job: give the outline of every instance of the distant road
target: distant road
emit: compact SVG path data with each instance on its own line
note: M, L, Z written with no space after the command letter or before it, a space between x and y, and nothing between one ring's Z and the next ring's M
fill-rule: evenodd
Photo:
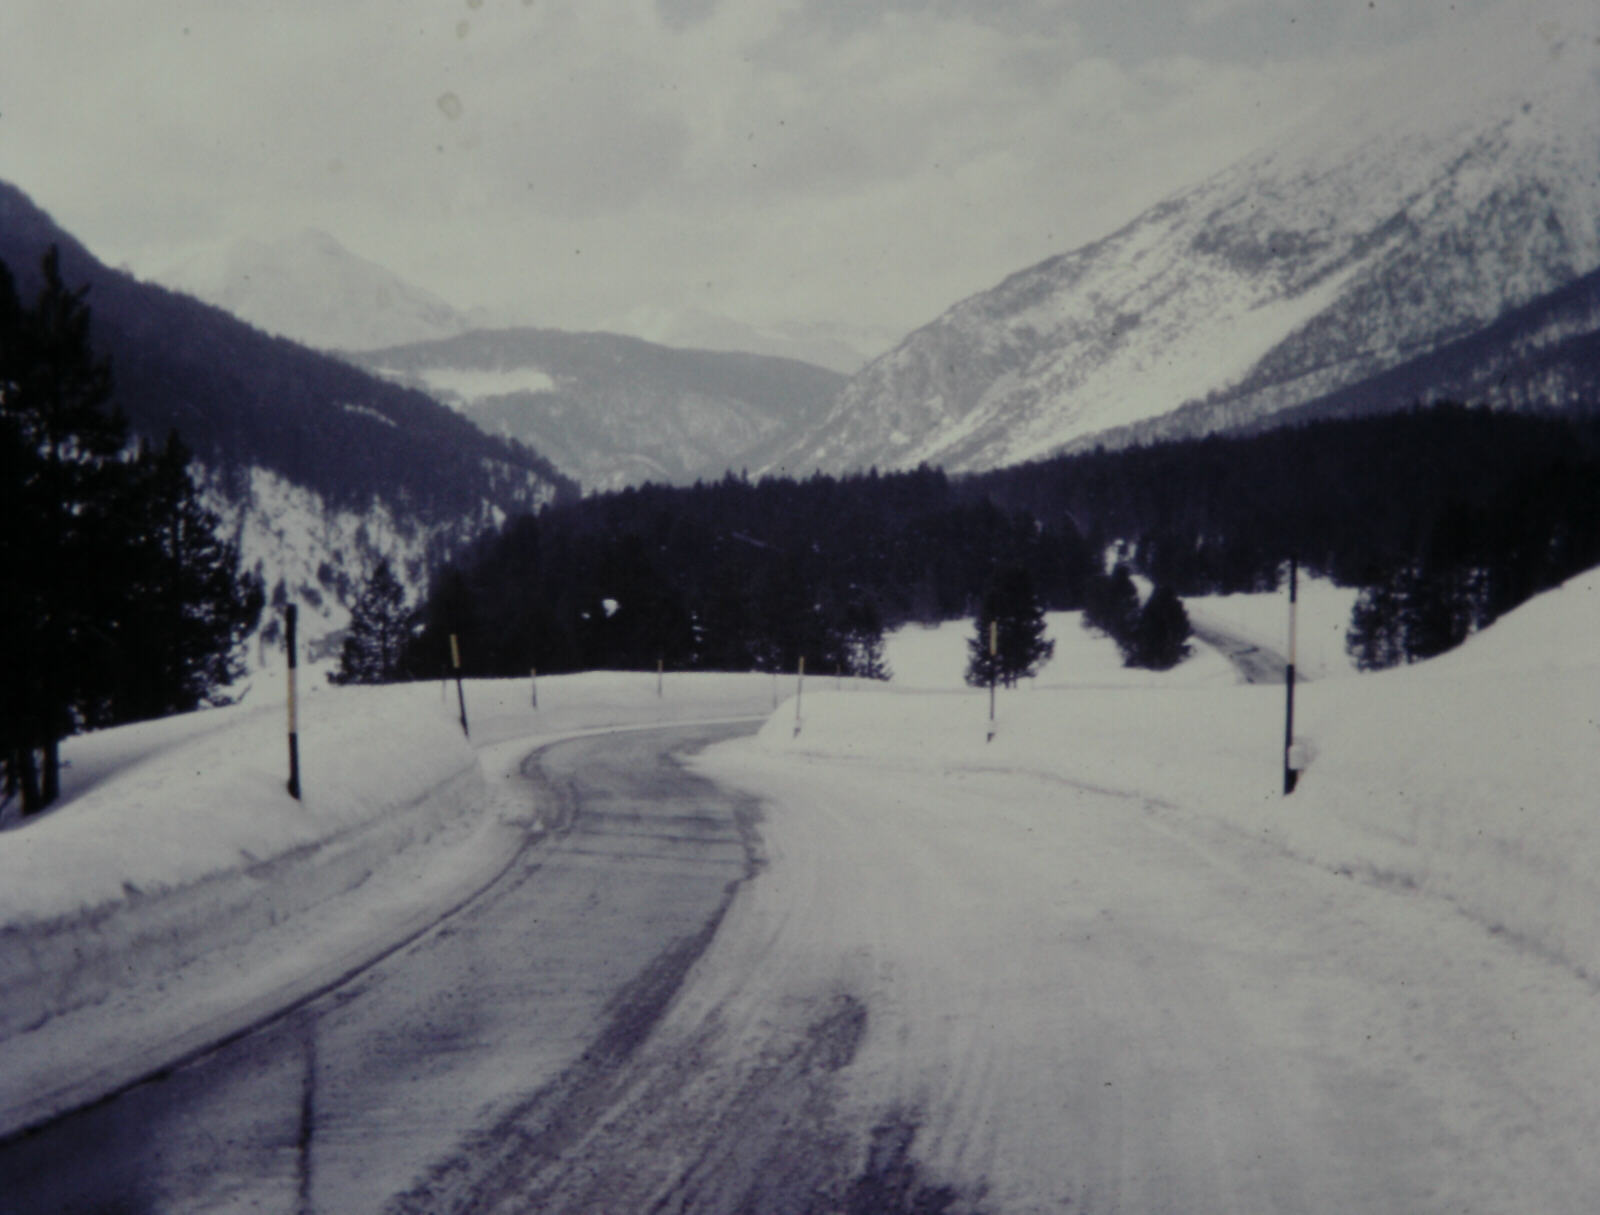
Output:
M1209 622L1203 623L1191 618L1193 633L1196 638L1220 651L1236 669L1247 684L1276 684L1284 682L1287 658L1278 652ZM1297 683L1305 677L1297 673Z

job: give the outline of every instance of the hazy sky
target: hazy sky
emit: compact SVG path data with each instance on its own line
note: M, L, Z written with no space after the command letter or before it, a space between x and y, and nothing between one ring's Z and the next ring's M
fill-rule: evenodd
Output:
M1485 6L1481 0L468 0L6 0L0 7L0 177L22 188L106 260L151 273L202 242L318 228L461 307L486 306L532 324L623 327L648 311L696 308L752 322L829 321L906 331L1019 268L1108 232L1162 195L1221 167L1334 93L1368 57Z

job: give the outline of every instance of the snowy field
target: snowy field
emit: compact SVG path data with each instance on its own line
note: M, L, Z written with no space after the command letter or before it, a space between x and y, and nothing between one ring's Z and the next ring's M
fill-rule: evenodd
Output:
M1592 1211L1600 1208L1600 1000L1600 838L1593 792L1600 777L1600 574L1589 574L1520 608L1449 656L1389 673L1358 676L1331 653L1297 694L1297 792L1281 796L1283 688L1246 685L1206 646L1169 674L1123 670L1113 644L1061 613L1049 622L1057 653L1038 679L1001 695L990 741L987 693L961 684L969 622L903 630L887 640L888 686L808 679L797 711L794 677L666 675L606 673L539 680L484 681L466 685L473 745L461 738L454 686L316 690L303 704L304 805L283 795L284 709L263 685L242 706L70 740L69 802L0 842L0 1114L11 1129L334 980L490 881L536 816L510 792L517 762L538 741L591 730L771 714L758 737L707 752L699 769L764 797L761 875L744 887L647 1052L717 1042L706 1068L752 1066L775 1033L801 1033L840 999L867 1010L867 1034L838 1081L857 1127L903 1125L924 1173L986 1210L1385 1211ZM1190 606L1231 631L1283 646L1281 595ZM1339 607L1325 594L1329 650Z

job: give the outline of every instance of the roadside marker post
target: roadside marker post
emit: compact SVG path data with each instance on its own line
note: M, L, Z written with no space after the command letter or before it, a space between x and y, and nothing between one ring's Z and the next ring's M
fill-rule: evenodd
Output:
M801 709L803 694L803 688L805 668L805 660L803 655L798 658L797 671L797 687L794 735L798 736L801 731L802 722Z
M664 658L658 658L657 671L657 680L656 693L659 700L663 695L664 667Z
M989 682L990 697L989 712L989 725L986 742L992 741L996 733L996 685L997 663L997 620L991 620L989 630L990 677Z
M285 607L285 634L287 654L287 726L289 771L287 783L287 790L290 796L299 801L302 796L298 749L297 708L297 605L290 604Z
M1291 557L1289 569L1289 605L1288 652L1286 670L1286 717L1283 759L1283 796L1289 796L1297 785L1298 773L1292 766L1291 757L1293 744L1294 702L1296 671L1296 646L1297 560Z
M532 697L532 708L538 710L537 668L531 668Z
M452 665L454 672L458 696L460 719L464 735L470 738L461 672L461 663L459 643L457 635L452 633L450 637L450 645Z

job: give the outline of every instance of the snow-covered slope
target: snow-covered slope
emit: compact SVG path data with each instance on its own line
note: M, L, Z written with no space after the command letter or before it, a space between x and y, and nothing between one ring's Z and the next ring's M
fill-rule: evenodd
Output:
M418 388L463 413L486 432L519 440L537 449L588 490L615 489L648 481L683 484L762 464L774 449L817 420L845 377L818 365L755 354L677 349L610 333L575 333L538 329L474 330L451 339L400 346L349 356L360 365L405 386Z
M536 453L486 434L427 396L376 378L339 359L262 333L221 309L107 268L18 189L0 181L0 260L10 267L26 300L38 290L40 256L55 245L68 285L89 289L91 342L112 365L114 406L126 414L133 435L158 443L173 429L194 452L211 504L241 546L245 569L259 571L275 604L292 599L304 612L304 636L314 652L345 624L346 608L380 555L391 558L399 575L414 589L449 552L515 511L533 509L575 488ZM271 613L262 636L272 640Z
M310 229L274 240L240 238L192 253L154 276L163 284L198 297L269 332L324 350L359 350L453 335L467 328L467 319L443 300L401 278L383 266L355 254L326 232Z
M1384 63L1367 79L1353 79L1346 101L1204 183L1170 197L1103 240L1021 271L987 293L963 301L856 375L822 421L778 461L792 468L905 467L926 461L957 469L994 467L1030 458L1203 400L1213 406L1212 428L1244 422L1323 396L1476 331L1600 266L1600 36L1600 9L1558 0L1534 17L1521 4L1454 27L1443 41Z

